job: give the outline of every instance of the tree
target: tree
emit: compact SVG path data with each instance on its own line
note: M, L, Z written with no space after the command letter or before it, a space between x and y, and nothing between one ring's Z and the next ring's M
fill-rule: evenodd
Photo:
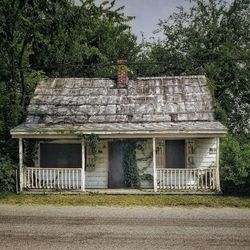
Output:
M250 141L249 135L250 131L250 74L250 41L249 37L250 23L250 0L235 0L230 4L220 0L192 0L193 6L186 12L181 6L177 12L173 14L166 20L160 21L159 28L164 34L164 39L147 45L145 49L146 53L142 54L140 60L149 64L137 69L139 74L164 75L197 74L204 74L208 77L210 88L214 97L214 105L216 113L216 117L229 128L229 132L235 137L232 141L226 140L223 143L223 153L222 168L237 168L241 168L236 158L232 161L229 156L227 161L225 154L227 145L231 148L240 148L241 154L247 154ZM236 175L232 183L236 186L246 178L244 171L244 175ZM250 165L249 158L245 158L246 164ZM232 169L232 171L223 171L226 173L237 173ZM247 175L250 176L249 168L243 168L247 170Z
M25 119L26 109L38 81L45 77L74 77L78 76L85 77L114 77L112 63L118 59L125 58L131 61L135 60L138 49L136 38L131 32L127 22L132 18L124 16L122 7L115 9L115 0L105 1L101 5L96 5L94 0L81 1L80 5L75 5L73 0L0 0L0 124L0 158L5 160L0 162L0 169L12 162L17 160L17 148L16 141L11 139L9 131Z
M185 74L206 74L214 91L214 95L217 102L215 105L218 107L218 115L225 118L223 122L229 127L231 132L236 135L249 135L249 123L250 107L249 103L250 85L249 75L250 59L250 44L249 34L250 22L250 0L234 0L230 5L221 0L193 0L193 6L187 13L181 6L178 12L170 16L168 20L160 22L160 30L164 32L164 41L156 42L147 46L147 51L150 51L146 57L149 62L153 63L165 62L153 67L156 75L167 74L174 75ZM224 111L224 116L220 111Z

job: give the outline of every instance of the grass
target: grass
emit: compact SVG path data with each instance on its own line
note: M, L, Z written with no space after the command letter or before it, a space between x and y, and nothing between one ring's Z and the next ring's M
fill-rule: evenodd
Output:
M216 208L225 207L250 208L250 197L221 196L205 195L98 195L94 194L90 195L83 195L79 194L77 195L55 194L34 194L36 195L28 194L20 194L0 193L0 204L31 205L49 205L92 206L111 206L130 207L135 206L158 207L212 207Z

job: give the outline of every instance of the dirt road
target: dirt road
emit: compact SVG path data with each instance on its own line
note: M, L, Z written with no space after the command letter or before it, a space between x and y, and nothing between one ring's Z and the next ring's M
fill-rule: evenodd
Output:
M0 249L102 249L211 249L250 249L250 209L232 209L228 208L220 209L198 208L193 209L177 208L105 208L83 207L19 206L0 205Z

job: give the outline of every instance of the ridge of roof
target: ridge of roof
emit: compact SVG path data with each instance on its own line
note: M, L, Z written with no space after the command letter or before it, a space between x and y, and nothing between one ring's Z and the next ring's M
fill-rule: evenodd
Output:
M138 77L134 79L128 79L131 80L146 80L169 79L190 79L197 78L195 79L202 78L206 78L206 76L204 75L185 75L181 76L161 76L143 77ZM111 78L100 78L76 77L51 77L53 78L48 78L44 80L60 79L75 80L109 80L113 81L113 79Z

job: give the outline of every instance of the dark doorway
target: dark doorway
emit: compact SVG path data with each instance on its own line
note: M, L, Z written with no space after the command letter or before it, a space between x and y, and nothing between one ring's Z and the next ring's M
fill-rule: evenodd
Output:
M81 168L81 160L82 162L81 155L81 144L65 144L45 143L41 143L40 146L40 166L43 168Z
M123 143L120 141L115 141L113 142L109 142L109 188L124 188L126 187L125 183L123 165L123 158L124 154Z
M166 143L166 167L169 168L185 168L185 141L183 140L167 140Z

